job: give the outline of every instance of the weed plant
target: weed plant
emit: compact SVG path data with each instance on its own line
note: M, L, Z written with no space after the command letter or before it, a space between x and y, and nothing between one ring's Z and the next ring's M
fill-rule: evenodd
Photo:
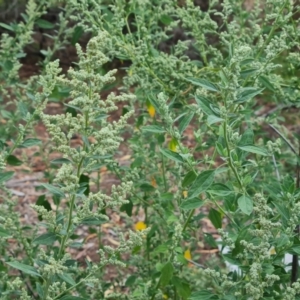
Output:
M300 134L297 115L294 123L290 122L293 111L298 112L300 100L300 42L299 5L290 0L254 1L211 0L206 10L189 1L162 0L100 1L93 0L47 1L29 0L21 23L0 24L8 33L2 35L0 46L1 115L0 166L1 199L0 204L0 299L78 300L83 299L181 299L197 300L300 299L300 281L298 277L300 206ZM39 224L24 223L18 208L20 200L6 183L15 176L15 166L26 166L23 149L38 146L47 166L44 178L37 190L41 195L31 207L39 216ZM40 65L40 73L24 80L18 77L25 46L34 42L34 33L39 26L46 29L47 37L53 40L50 49L40 49L44 58ZM216 236L206 230L203 221L208 219L221 237L221 246L229 247L229 253L204 259L198 253L201 244L217 250ZM77 259L74 250L84 247L89 233L97 233L99 260L85 259L84 264ZM55 56L58 49L76 44L77 60L64 75ZM113 222L112 214L118 214L124 223L123 229L114 228L118 236L117 247L105 246L104 225ZM108 70L109 62L117 59L124 63L125 74L118 89L103 98L100 93L114 82L117 70ZM104 167L121 182L106 191L100 182L99 169ZM53 115L47 114L47 104L54 99L65 106L65 113ZM43 19L48 7L62 8L56 25ZM117 158L120 145L126 147L131 163L127 166L121 165ZM46 142L36 135L34 125L43 122L50 140ZM110 121L111 114L122 100L126 104L118 121ZM85 48L76 43L83 33L91 37ZM228 271L224 266L224 260L239 267L238 271ZM182 32L182 38L170 45L176 31ZM284 259L287 254L293 255L293 261L289 266ZM74 147L73 136L78 136L81 142ZM79 227L87 236L77 235ZM162 51L164 43L169 45L168 51ZM55 153L59 158L51 160L50 156ZM118 275L107 276L114 270Z

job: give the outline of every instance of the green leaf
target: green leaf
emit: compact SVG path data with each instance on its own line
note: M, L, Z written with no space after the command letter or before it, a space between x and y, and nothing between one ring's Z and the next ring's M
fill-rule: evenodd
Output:
M24 273L34 276L39 276L40 278L40 275L34 267L24 264L20 263L17 261L13 261L11 262L6 262L6 264L10 265L10 266L23 272Z
M58 299L61 300L90 300L90 298L84 298L70 295L66 295Z
M88 196L90 192L89 180L89 176L84 174L81 174L80 177L79 181L80 187L80 188L84 188L84 190L83 194L86 196Z
M161 16L160 20L163 24L167 26L171 24L170 23L174 20L172 18L167 15L165 15L165 14Z
M192 293L191 298L190 296L189 300L215 300L219 299L219 297L215 295L211 292L207 290L203 290L201 291Z
M174 276L172 280L172 282L176 289L180 297L184 300L188 299L191 293L190 287L188 283L184 281L184 279L177 277Z
M107 222L107 219L106 218L94 217L89 217L84 219L79 223L86 225L99 225L103 224Z
M153 250L152 253L153 254L165 253L169 252L170 246L171 245L166 244L162 244L160 245Z
M40 28L45 29L50 29L54 28L55 25L54 24L42 19L38 19L37 21L36 19L36 23Z
M75 45L78 41L82 35L84 31L82 27L80 26L76 26L73 32L73 35L71 41L71 43L74 47Z
M202 87L207 90L215 92L218 92L219 90L217 86L213 83L205 79L192 78L188 78L187 81L191 82L194 85Z
M33 240L33 244L44 245L53 245L57 238L55 234L53 233L46 233L44 234L43 234Z
M194 198L190 198L186 200L182 203L180 207L182 208L180 209L186 210L190 210L198 208L204 205L204 200L203 202L200 198L196 197Z
M189 191L189 198L193 198L201 193L205 191L210 187L213 182L214 178L214 171L212 170L207 170L198 175L194 182Z
M224 121L224 119L222 118L220 118L214 115L209 115L207 119L208 124L211 125L215 123Z
M130 217L132 216L133 204L131 200L129 200L128 203L123 204L120 208L120 211L123 212L125 211L128 216Z
M64 193L61 191L62 190L50 184L44 183L42 183L41 186L42 186L54 195L62 197L65 197Z
M253 209L253 203L251 198L245 195L242 195L238 200L238 205L242 212L248 215L250 215L252 213Z
M182 163L184 161L182 157L176 152L174 152L168 149L164 149L160 148L160 152L165 156L170 159L177 162Z
M160 286L164 287L169 283L173 276L174 270L173 266L171 262L167 262L162 269L159 284L160 282Z
M23 162L17 158L17 157L13 155L9 155L7 158L7 164L14 166L18 166L22 165Z
M0 228L0 237L8 237L12 235L8 232L8 231L1 227Z
M195 99L198 105L201 109L206 115L215 115L214 111L211 109L211 105L209 100L208 99L204 97L199 95L195 95Z
M137 278L136 276L132 275L130 275L127 279L125 283L125 286L129 287L133 285L135 282Z
M187 127L191 121L194 115L194 113L192 112L188 112L180 122L179 127L179 131L181 135L183 132Z
M259 81L263 84L262 85L273 92L275 92L276 91L274 86L273 85L268 79L268 78L262 75L258 77Z
M9 25L4 23L0 23L0 27L2 27L6 29L14 32L15 31L13 27Z
M240 140L238 144L238 146L241 146L252 145L254 141L254 134L252 129L247 129L242 135Z
M185 176L182 182L182 186L183 188L188 186L193 183L197 176L194 171L189 171Z
M260 155L264 156L268 156L268 153L266 149L253 145L248 145L244 146L238 146L238 148L244 151Z
M74 286L76 283L71 275L72 274L64 273L62 274L58 274L58 278L59 277L64 281L68 283L72 286Z
M42 142L41 140L33 138L28 138L30 139L27 139L18 147L22 148L26 148L37 145L41 144Z
M147 125L149 126L145 126L140 129L143 129L141 130L145 132L158 133L165 133L166 131L165 129L160 126L156 125Z
M238 94L236 102L241 103L243 103L251 99L262 92L265 89L260 89L252 87L245 87L247 88L242 88L240 92Z
M55 159L50 162L52 165L68 164L72 162L68 159L64 158L57 158L59 159Z
M213 183L215 184L211 185L209 190L208 191L209 193L220 196L226 196L232 193L233 191L227 186L221 183Z
M14 173L13 171L8 171L10 172L0 172L0 184L6 181L7 181L13 177Z
M11 71L13 68L13 63L9 60L5 60L3 64L3 69L7 72Z
M222 228L222 224L221 213L213 208L211 208L208 216L209 219L212 223L216 229Z

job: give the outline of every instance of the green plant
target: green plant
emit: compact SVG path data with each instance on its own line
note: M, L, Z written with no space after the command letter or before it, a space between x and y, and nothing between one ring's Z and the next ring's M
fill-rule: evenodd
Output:
M21 91L34 102L25 117L26 124L31 124L41 118L51 137L51 151L62 155L47 166L61 166L48 170L51 182L40 185L52 194L52 199L44 196L33 207L42 216L44 231L42 235L38 227L24 228L14 208L16 204L10 191L4 186L0 231L3 241L1 245L1 299L130 299L298 299L300 292L298 276L300 171L299 164L299 133L288 124L288 112L299 107L299 19L299 7L291 1L249 1L250 8L242 1L210 1L206 12L189 1L99 1L71 0L65 6L65 18L60 19L60 28L67 28L67 20L72 19L77 29L70 28L63 42L64 46L73 32L83 31L92 35L85 52L77 44L78 64L66 75L60 75L58 61L50 62L58 46L44 60L45 70L39 77L40 90L32 79L22 84ZM70 254L69 248L81 246L75 229L82 224L89 226L90 232L96 232L101 246L103 241L100 224L107 223L112 212L118 212L125 224L118 248L99 246L100 262L87 262L82 268ZM204 218L209 219L222 238L222 245L230 248L231 252L198 264L199 238L210 248L218 248L213 234L203 232L201 225ZM3 140L0 179L3 183L13 176L13 172L4 170L19 146L39 142L32 139L22 141L32 125L20 125L20 133L12 145ZM110 58L128 61L118 94L110 94L104 101L98 94L114 80L115 71L103 72ZM60 88L67 89L69 98L62 100L69 110L59 115L49 115L43 112L52 93ZM104 165L121 183L105 194L99 182L99 169ZM111 123L107 119L118 101L126 101L120 121ZM126 167L118 162L116 153L121 141L132 161ZM171 43L170 36L180 29L183 38L169 48L169 54L160 50L163 42ZM105 272L111 264L118 266L113 285L106 279ZM9 247L8 240L11 236L19 242L12 259L6 251ZM18 67L16 53L2 50L0 54ZM223 267L222 260L237 264L241 272L229 272ZM283 259L287 253L294 255L294 261L289 271ZM143 221L136 224L137 233L129 233L128 228L143 216ZM77 148L72 145L73 135L79 136L82 142ZM98 174L93 188L94 172ZM62 41L58 34L55 44ZM122 142L123 134L129 138Z

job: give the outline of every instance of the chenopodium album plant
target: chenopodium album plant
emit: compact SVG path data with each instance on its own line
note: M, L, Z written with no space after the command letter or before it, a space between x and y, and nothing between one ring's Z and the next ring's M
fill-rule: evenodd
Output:
M96 265L88 262L86 268L79 268L78 263L72 259L67 249L80 242L73 239L79 225L99 225L108 221L109 217L102 212L106 209L112 209L128 202L127 197L131 194L132 182L124 181L118 186L113 186L110 196L99 191L94 193L86 191L88 187L85 180L81 180L84 175L89 173L103 163L108 165L113 163L112 156L121 142L120 131L126 124L131 112L121 117L119 121L110 123L106 120L108 114L117 108L115 103L119 101L127 101L135 96L127 94L116 95L112 93L104 100L100 99L99 92L104 85L115 80L113 74L117 71L113 70L102 76L98 72L100 67L108 60L103 53L105 46L109 41L105 32L90 40L85 54L77 45L79 59L78 70L69 69L68 78L59 74L58 62L48 63L46 75L40 77L40 83L44 92L36 94L36 99L42 101L43 105L39 109L40 115L51 137L54 149L63 155L55 162L63 164L58 170L52 184L42 184L55 197L57 207L55 211L50 210L42 203L32 206L42 218L42 227L46 227L46 232L41 234L34 230L34 239L19 229L20 224L16 225L17 221L9 216L5 219L2 215L2 229L6 234L15 238L26 253L22 263L16 260L6 261L7 265L20 271L21 276L16 276L14 280L8 281L8 274L1 278L1 299L11 299L16 296L25 299L80 299L71 295L79 289L84 291L78 293L91 299L103 299L105 289L102 278L104 266L111 265L125 267L121 260L121 254L128 251L134 247L142 245L143 237L147 231L134 233L130 231L120 236L120 244L116 249L106 246L99 248L100 261ZM70 87L72 99L68 104L76 110L76 117L69 113L58 115L48 115L43 112L49 95L56 83ZM82 146L74 148L70 145L73 134L79 134L82 138Z
M224 1L220 9L218 1L209 1L208 11L201 10L190 1L180 4L173 0L159 1L80 1L73 0L68 3L76 12L73 17L85 30L99 36L91 40L86 55L78 47L79 71L70 70L71 81L58 74L57 63L48 64L48 77L40 77L45 94L36 94L37 99L48 97L55 84L70 87L73 100L67 104L77 112L60 117L40 114L63 158L55 163L63 163L53 183L42 185L51 192L59 208L56 213L47 211L41 206L34 207L42 216L48 231L31 242L25 239L13 210L13 203L8 202L15 223L8 217L4 228L11 234L11 228L16 228L16 238L28 256L23 262L9 261L5 264L18 270L29 279L25 284L18 279L2 288L9 295L20 294L23 300L35 287L39 298L46 299L72 299L70 292L91 299L103 298L105 287L101 278L103 264L120 262L118 253L127 247L115 249L105 248L100 263L83 269L78 269L75 262L66 255L66 248L71 245L75 227L80 224L99 224L106 221L101 209L117 205L130 216L142 208L145 215L145 224L151 228L145 239L133 236L129 243L135 246L126 264L135 268L125 284L131 291L120 294L110 294L111 298L157 299L296 299L300 293L297 271L300 241L297 231L299 221L299 175L298 158L299 137L293 137L279 121L284 108L299 106L299 52L299 21L292 18L300 10L290 1L256 1L248 11L241 1ZM137 113L130 143L133 161L129 168L117 166L110 157L119 145L119 131L127 121L125 116L116 124L108 124L104 115L114 107L111 96L104 102L99 100L98 93L105 83L111 82L112 72L100 77L98 61L105 60L100 51L105 49L107 55L132 62L123 83L127 89L135 88L136 98L123 95L116 97L128 101L130 107L147 108L149 113ZM239 271L227 272L219 262L205 261L203 266L199 265L194 250L202 238L200 220L207 216L222 237L222 243L232 250L221 258L239 267ZM89 193L85 175L97 168L101 164L105 164L121 178L135 180L132 184L126 183L113 191L111 196ZM193 40L179 41L168 54L160 51L160 44L179 24ZM82 136L83 146L77 149L70 147L70 138L78 133ZM277 109L261 113L258 107L267 102L273 103ZM292 270L288 270L284 258L287 253L295 255ZM185 143L190 123L195 129L190 147ZM206 233L204 240L212 247L218 246L212 236ZM56 247L51 251L37 246L54 242ZM197 59L192 60L187 55L191 48ZM265 128L270 128L277 136L273 139ZM3 282L8 281L9 275L5 274ZM193 267L187 268L187 258ZM11 297L3 293L4 300Z
M223 243L231 248L231 253L222 257L226 260L240 266L241 273L230 273L226 276L219 270L206 270L217 282L213 289L200 290L192 295L190 299L294 299L299 292L299 283L296 276L297 266L294 262L291 273L285 269L284 256L288 253L293 254L295 262L299 244L299 237L294 231L298 223L299 180L294 174L299 172L297 167L299 139L286 135L276 116L283 112L283 108L299 105L299 82L297 78L299 63L299 21L292 18L300 10L290 1L256 1L248 11L241 1L224 1L221 10L217 10L218 1L210 1L207 13L202 11L189 0L180 6L174 1L151 2L147 1L119 1L109 6L92 3L93 10L87 4L80 12L84 18L73 17L87 29L96 32L100 29L108 32L112 40L111 55L132 61L124 82L127 87L135 86L137 97L143 107L148 109L151 118L137 117L136 128L131 144L136 156L131 168L140 174L140 182L136 186L134 204L140 204L146 212L146 221L151 225L167 223L166 231L150 231L147 241L149 256L154 258L159 255L168 261L157 273L156 278L168 277L166 295L175 298L177 290L167 289L176 283L171 278L178 278L178 271L169 265L176 266L180 257L168 252L171 242L160 242L159 235L171 236L175 233L173 223L180 224L182 239L195 245L201 215L194 215L197 209L206 204L209 208L208 217L216 228L221 229L227 221L226 233L221 231ZM193 38L192 43L199 58L193 61L186 56L191 41L178 42L168 54L159 52L159 42L179 24ZM196 145L189 150L184 141L184 131L190 123L199 127L194 133ZM257 104L264 104L268 101L278 107L262 115ZM273 142L266 128L271 128L277 136ZM191 287L197 286L191 273L188 279ZM191 98L196 99L196 105L191 103Z

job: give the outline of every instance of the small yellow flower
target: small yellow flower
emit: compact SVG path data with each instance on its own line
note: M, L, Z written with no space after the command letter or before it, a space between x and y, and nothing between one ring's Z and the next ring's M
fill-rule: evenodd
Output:
M154 117L156 112L154 106L152 104L148 103L147 105L147 109L149 114L152 118Z
M186 197L187 199L188 193L188 191L184 190L182 193L185 199Z
M140 231L144 230L148 227L147 226L144 222L140 221L136 223L134 227L135 227L135 230Z
M184 255L185 259L190 260L191 260L192 256L191 258L191 254L190 249L187 249L184 253Z

